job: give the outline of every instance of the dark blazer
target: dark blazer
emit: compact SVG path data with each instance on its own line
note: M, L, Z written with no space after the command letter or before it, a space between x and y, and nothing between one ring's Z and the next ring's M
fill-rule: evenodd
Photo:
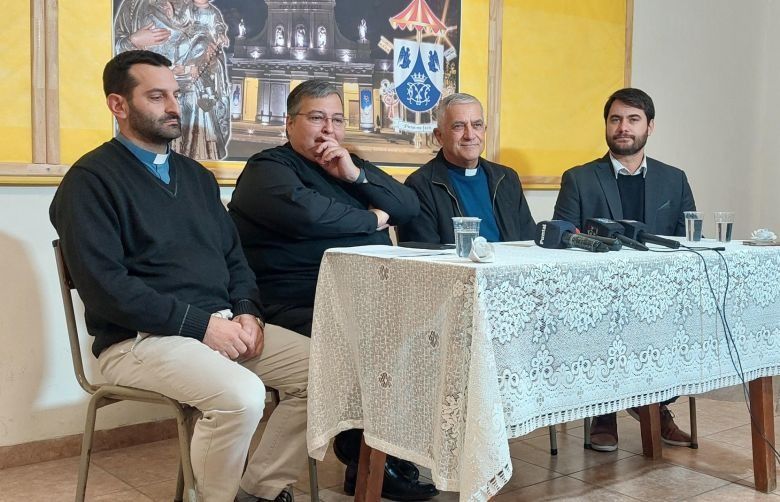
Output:
M410 241L449 244L455 242L452 217L463 215L459 206L455 190L450 180L441 150L436 157L410 175L404 184L414 189L420 201L420 214L398 227L398 240L402 242ZM530 240L534 238L535 224L526 201L518 175L515 171L507 167L480 158L480 164L486 172L494 213L502 241Z
M582 229L587 218L607 218L615 220L623 219L623 210L615 174L608 154L602 158L567 170L563 175L560 189L552 218L568 221ZM695 210L695 201L685 173L681 170L648 157L645 181L645 223L649 233L664 235L685 236L685 227L683 212Z

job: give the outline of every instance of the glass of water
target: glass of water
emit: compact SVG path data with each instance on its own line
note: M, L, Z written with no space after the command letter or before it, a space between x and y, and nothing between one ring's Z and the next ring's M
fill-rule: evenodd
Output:
M458 257L468 257L471 250L473 240L479 235L479 226L482 219L475 217L452 217L455 237L456 250Z
M735 212L714 212L714 219L716 226L716 236L718 241L726 243L731 241L732 237L733 224L735 219Z
M686 241L696 242L700 241L702 237L703 213L698 211L685 211L684 214L686 229Z

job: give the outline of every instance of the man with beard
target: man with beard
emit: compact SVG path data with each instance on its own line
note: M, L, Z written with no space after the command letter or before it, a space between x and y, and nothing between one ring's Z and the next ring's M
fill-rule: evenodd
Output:
M152 390L199 409L203 413L194 426L191 447L191 460L199 500L214 502L273 500L284 502L292 501L291 486L307 465L305 437L309 339L262 320L262 307L254 276L242 252L237 232L221 201L218 185L213 175L197 162L171 151L168 143L181 135L179 88L166 57L149 51L130 51L119 54L106 65L103 77L107 106L118 122L118 136L83 156L69 169L51 203L50 218L59 235L64 257L85 307L85 319L89 333L95 337L92 349L102 373L110 383ZM250 441L263 414L266 385L281 390L284 397L270 417L260 443L242 475Z
M650 234L685 236L683 212L695 210L694 198L686 176L682 170L645 156L645 145L654 128L655 105L649 95L638 89L626 88L617 91L610 96L603 108L609 152L604 157L570 169L563 174L553 218L568 221L581 229L588 218L607 218L615 220L637 220L645 223ZM591 447L597 451L615 451L618 440L616 414L595 417L591 430ZM662 441L673 446L691 446L691 437L677 427L667 406L677 398L673 398L660 405ZM637 411L631 408L628 412L637 419Z

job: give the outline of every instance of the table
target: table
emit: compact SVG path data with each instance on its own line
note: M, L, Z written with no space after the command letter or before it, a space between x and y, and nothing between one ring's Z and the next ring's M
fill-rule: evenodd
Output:
M362 427L367 445L430 468L435 485L442 490L460 491L460 500L479 501L494 496L513 474L507 440L541 427L742 383L730 357L718 311L726 284L725 263L714 251L702 251L703 259L689 252L659 253L628 250L599 254L575 250L551 250L515 243L497 246L495 263L475 263L451 255L407 258L372 256L376 250L356 248L331 249L325 254L318 278L310 362L308 441L310 456L322 460L330 438L342 430ZM723 253L730 275L725 311L746 380L752 380L754 417L773 439L771 375L780 374L780 247L755 248L732 241ZM757 488L774 489L774 459L766 445L753 441ZM705 261L716 303L704 274Z

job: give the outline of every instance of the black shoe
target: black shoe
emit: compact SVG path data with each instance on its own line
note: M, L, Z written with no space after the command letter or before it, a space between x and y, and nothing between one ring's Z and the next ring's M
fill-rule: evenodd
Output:
M403 476L407 479L411 481L415 481L419 479L419 471L415 464L409 461L395 457L391 457L397 461L397 468Z
M389 457L385 465L382 492L381 497L400 502L422 501L427 500L439 494L439 492L434 485L426 483L421 483L416 480L411 480L404 476L399 466L402 461ZM357 464L348 464L345 472L344 491L347 495L354 496L357 476Z
M333 447L334 453L340 462L348 466L359 461L360 441L362 430L357 429L353 429L338 434L333 442ZM397 468L401 472L403 476L412 481L419 480L419 471L413 463L396 457L388 456L388 459L396 460L398 464Z

